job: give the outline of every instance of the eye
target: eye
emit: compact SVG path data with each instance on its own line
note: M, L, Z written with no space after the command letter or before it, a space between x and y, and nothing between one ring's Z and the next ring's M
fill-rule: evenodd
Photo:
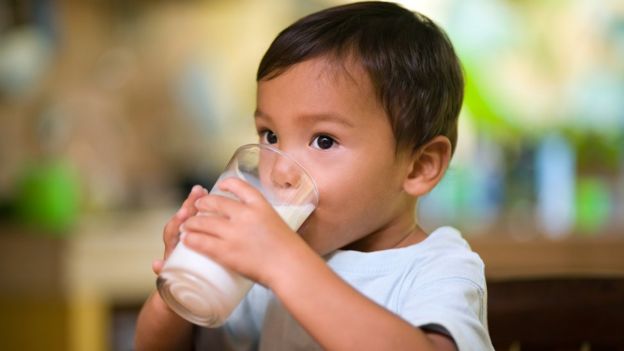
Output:
M261 135L262 142L264 142L268 144L273 144L277 143L278 139L277 135L272 131L270 130L266 130L262 132L261 133L260 137Z
M334 146L336 142L333 138L326 135L320 135L316 137L315 137L313 141L312 142L312 146L318 149L325 150L329 149L333 146Z

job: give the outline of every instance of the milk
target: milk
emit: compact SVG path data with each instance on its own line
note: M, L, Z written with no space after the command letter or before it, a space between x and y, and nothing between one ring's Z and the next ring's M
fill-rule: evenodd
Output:
M181 241L176 247L166 262L166 266L161 273L158 280L159 290L172 309L188 320L196 324L208 327L221 326L252 286L252 282L236 273L221 266L208 257L195 252L184 245ZM292 230L297 230L316 207L312 204L304 204L302 205L273 205L274 209Z
M293 231L297 231L299 228L312 212L314 211L315 207L313 204L293 205L275 205L274 203L273 207L280 216L288 225Z
M251 281L219 265L209 258L190 249L180 242L167 260L167 266L161 273L158 279L159 283L168 285L158 290L169 295L169 302L172 309L193 323L208 327L216 327L221 325L252 286Z

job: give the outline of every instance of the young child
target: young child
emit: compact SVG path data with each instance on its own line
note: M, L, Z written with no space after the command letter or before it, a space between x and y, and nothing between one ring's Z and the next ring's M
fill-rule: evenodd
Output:
M175 216L167 224L164 231L165 259L176 244L180 230L186 232L185 244L257 283L222 328L208 329L190 325L169 309L156 292L146 301L138 319L136 342L139 350L171 349L302 350L492 350L486 322L486 289L483 262L470 249L457 230L445 226L428 234L418 225L415 215L417 199L432 190L444 175L457 142L457 120L463 97L463 77L458 59L445 33L428 19L389 2L363 2L330 8L303 18L282 31L268 49L259 66L255 123L261 143L271 144L297 159L316 181L320 195L319 205L297 234L291 231L257 190L235 178L222 182L221 189L234 193L241 201L207 194L206 190L196 186ZM198 211L218 212L219 216L193 216ZM158 274L163 261L156 261L152 269Z

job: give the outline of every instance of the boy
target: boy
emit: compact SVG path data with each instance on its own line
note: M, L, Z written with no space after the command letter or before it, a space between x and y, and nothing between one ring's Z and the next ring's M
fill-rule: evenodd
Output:
M492 350L486 323L486 289L482 262L455 230L446 226L426 235L414 217L417 198L429 192L444 175L456 143L457 120L463 96L463 80L459 62L445 34L428 19L390 3L366 2L335 7L304 17L279 34L259 64L255 122L261 142L274 145L298 160L316 181L320 195L319 205L297 234L292 232L257 191L236 178L222 182L221 189L235 194L241 201L210 195L200 187L196 187L164 230L165 258L176 244L179 230L186 232L185 243L191 248L258 282L221 329L195 328L172 312L155 292L144 305L137 324L137 349L217 349L304 350ZM192 216L198 211L217 212L219 216ZM158 274L163 261L155 261L153 269Z

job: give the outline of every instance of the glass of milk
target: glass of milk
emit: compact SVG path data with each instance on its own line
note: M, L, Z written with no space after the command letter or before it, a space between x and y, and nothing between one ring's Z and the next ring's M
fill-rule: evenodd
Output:
M209 258L190 249L180 241L168 258L157 280L157 288L164 301L178 314L192 323L207 327L216 327L222 325L252 286L252 282L236 273L221 266ZM236 199L235 195L218 190L218 185L221 180L231 177L237 177L256 187L273 206L276 211L292 230L297 231L301 225L315 208L318 202L318 192L314 181L300 164L290 157L272 146L261 144L250 144L239 147L212 189L210 193L230 197ZM200 213L197 215L211 215L208 213Z

